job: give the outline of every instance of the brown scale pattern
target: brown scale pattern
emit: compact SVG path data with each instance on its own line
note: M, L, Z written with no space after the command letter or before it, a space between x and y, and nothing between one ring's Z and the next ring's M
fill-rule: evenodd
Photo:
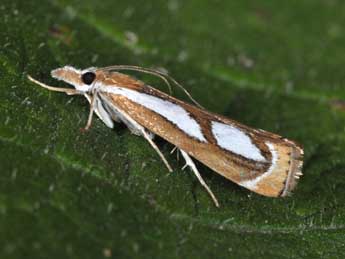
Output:
M198 122L208 143L203 143L189 136L170 121L158 114L122 96L113 94L101 93L104 98L111 99L118 107L129 115L142 126L180 148L184 150L190 155L226 178L238 183L249 180L255 179L263 174L271 167L272 155L268 147L265 143L269 142L273 144L278 156L277 162L271 174L258 183L255 188L248 188L253 191L266 196L276 197L279 196L285 196L296 186L296 179L301 173L303 150L295 142L285 139L278 135L261 130L254 129L237 122L216 114L212 113L179 100L147 85L129 76L118 73L97 71L97 79L102 80L105 85L112 86L116 85L134 90L164 99L181 106ZM211 121L221 122L236 127L246 134L259 149L268 162L259 162L251 160L221 148L217 145L211 129Z

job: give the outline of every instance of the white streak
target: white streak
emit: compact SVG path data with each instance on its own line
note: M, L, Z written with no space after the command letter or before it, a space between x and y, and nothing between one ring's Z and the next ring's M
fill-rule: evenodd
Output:
M249 137L245 133L238 129L230 125L212 121L212 130L213 134L216 139L218 145L223 148L234 153L242 156L246 158L261 162L266 160L262 155L259 149L254 145Z
M270 175L273 171L276 165L276 163L278 159L278 155L275 149L274 150L274 146L272 143L266 142L267 147L268 146L271 153L272 154L272 158L271 165L267 171L261 175L252 180L243 181L238 184L254 191L257 187L257 184L262 180Z
M108 93L117 94L125 97L159 114L165 118L169 121L173 123L179 128L187 134L203 142L207 142L205 138L202 133L200 125L180 106L166 100L150 95L125 88L116 87L112 86L100 86L100 90Z

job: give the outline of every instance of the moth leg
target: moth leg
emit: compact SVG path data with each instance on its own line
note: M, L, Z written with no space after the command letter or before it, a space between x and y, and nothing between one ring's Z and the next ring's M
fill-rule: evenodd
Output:
M170 172L173 172L172 168L158 147L153 141L154 134L150 132L147 131L144 127L139 124L127 114L121 110L112 103L110 102L106 102L107 106L106 105L107 109L112 116L114 115L122 121L130 129L132 133L136 135L143 136L150 144L153 148L158 154ZM104 100L107 101L106 97ZM102 94L101 97L102 99Z
M145 132L148 138L149 136L150 140L153 140L155 136L154 133L150 132L146 130L141 126L136 123L137 124L134 124L130 121L125 118L122 117L121 120L127 127L130 131L133 134L139 136L144 136L144 133L142 132Z
M177 150L177 146L176 146L171 150L170 154L172 154Z
M142 136L147 140L152 147L158 154L169 171L169 172L173 172L172 168L161 151L159 149L152 139L153 139L154 134L150 132L149 132L143 127L133 120L133 119L125 117L125 120L122 121L126 124L126 126L131 130L132 134L134 131L134 134ZM124 114L123 114L121 115L128 116Z
M95 108L95 112L100 119L105 123L107 127L112 128L114 127L114 125L113 121L119 122L121 121L117 118L115 118L108 113L103 106L101 100L98 98L97 97ZM90 104L91 104L92 97L90 95L86 94L84 95Z
M219 207L219 203L217 199L211 190L205 182L201 176L198 170L190 156L184 151L181 149L180 148L181 153L184 158L186 162L186 164L183 168L183 169L188 166L189 166L199 181L200 183L206 190L211 197L216 207Z
M179 161L179 150L176 145L171 151L170 154L172 154L176 151L177 160Z
M143 128L142 132L142 136L148 141L153 148L158 154L162 160L164 164L165 164L169 171L169 172L173 172L173 171L170 165L166 159L163 154L159 149L157 145L153 142L152 137L149 132L148 132Z
M111 106L105 101L101 98L100 103L102 99L103 100L102 104L103 104L106 111L111 117L114 121L124 123L131 132L133 134L138 136L142 136L142 129L140 129L144 127L141 126L132 119L129 119L129 117L126 113L126 115L116 107L113 105ZM150 132L147 133L149 134L151 139L153 139L154 138L154 134Z
M89 96L91 100L90 101L90 110L86 126L81 130L86 131L90 129L88 128L90 128L92 124L93 114L96 108L97 101L97 97L95 94L91 96Z

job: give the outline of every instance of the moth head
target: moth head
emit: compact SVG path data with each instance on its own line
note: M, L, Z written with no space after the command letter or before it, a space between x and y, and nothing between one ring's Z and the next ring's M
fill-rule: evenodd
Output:
M51 72L52 77L56 79L60 80L72 85L76 88L76 90L83 92L87 92L92 88L95 83L97 79L97 77L96 68L90 68L82 70L74 68L75 67L69 66L64 66L64 67L56 69Z

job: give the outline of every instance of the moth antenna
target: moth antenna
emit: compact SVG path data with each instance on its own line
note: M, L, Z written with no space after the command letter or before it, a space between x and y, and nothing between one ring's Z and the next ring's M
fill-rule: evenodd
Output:
M69 95L82 95L83 93L77 90L68 88L63 88L50 86L43 83L33 78L29 75L27 75L27 78L32 82L40 86L49 90L59 92L63 92Z
M163 73L161 74L163 74L177 86L182 90L183 90L186 95L187 95L190 100L200 108L204 109L204 107L197 102L185 88L172 77L167 74Z
M116 70L131 70L140 72L153 75L158 77L164 81L168 87L170 95L172 92L172 90L171 85L165 76L161 75L162 73L157 70L153 70L136 66L122 65L115 65L113 66L105 67L99 69L107 71Z
M194 104L203 109L205 108L199 104L184 87L173 78L167 74L162 72L155 69L143 68L143 67L127 65L116 65L112 66L106 67L99 69L107 71L116 70L131 70L153 75L158 77L162 79L167 85L169 89L170 95L172 92L171 86L168 80L172 82L183 91Z

